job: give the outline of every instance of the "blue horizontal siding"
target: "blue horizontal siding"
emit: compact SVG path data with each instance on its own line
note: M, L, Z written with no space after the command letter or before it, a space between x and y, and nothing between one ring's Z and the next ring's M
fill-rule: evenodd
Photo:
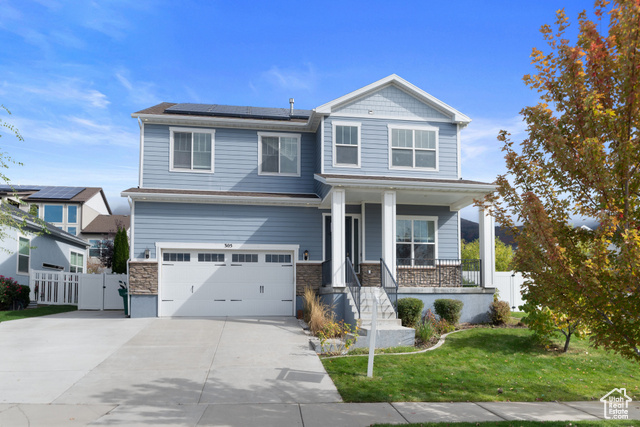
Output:
M438 216L438 258L445 259L458 259L460 239L458 233L458 213L454 211L450 211L448 207L438 206L397 205L396 210L396 216L408 215L413 216ZM379 260L382 254L382 212L380 204L366 204L365 209L365 227L366 239L365 244L366 256L366 260L371 261Z
M155 242L216 243L280 244L300 245L300 258L305 250L309 251L311 260L322 261L322 212L314 207L260 206L169 203L136 202L134 208L134 257L143 258L145 249L150 249L151 258L155 258Z
M333 174L381 176L389 176L425 178L458 179L457 162L457 125L450 123L395 120L386 120L362 118L327 117L325 121L324 128L325 133L324 144L324 174ZM388 124L403 126L409 125L414 126L422 126L427 125L439 128L438 154L439 164L439 171L389 169L389 136ZM332 125L333 121L361 122L361 168L333 167L333 144Z
M316 165L317 138L314 133L301 133L301 177L291 177L258 175L258 131L254 130L217 128L215 132L215 146L214 173L170 172L170 131L168 125L145 125L144 130L144 149L143 188L187 189L223 191L279 192L296 193L314 193L314 180L313 176Z

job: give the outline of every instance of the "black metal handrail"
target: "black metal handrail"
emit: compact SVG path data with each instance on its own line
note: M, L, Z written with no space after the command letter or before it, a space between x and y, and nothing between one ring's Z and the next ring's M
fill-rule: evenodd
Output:
M324 261L321 265L322 271L322 287L329 286L332 284L331 260L326 260L328 261Z
M481 262L477 259L428 259L402 258L397 260L397 264L396 277L398 284L406 286L428 286L439 287L450 286L454 287L469 286L478 286L483 287L481 269Z
M381 257L380 261L381 287L385 292L390 301L393 305L395 313L398 318L397 305L398 283L397 282L383 259Z
M345 283L349 290L352 296L356 306L358 313L358 318L360 318L360 309L361 301L360 297L361 293L361 285L359 280L356 274L350 259L346 258L345 266L346 265Z

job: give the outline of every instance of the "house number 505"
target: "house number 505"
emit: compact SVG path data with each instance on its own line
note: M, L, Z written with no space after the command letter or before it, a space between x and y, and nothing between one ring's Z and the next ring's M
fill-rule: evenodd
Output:
M233 244L227 243L224 244L225 248L232 248L233 246Z

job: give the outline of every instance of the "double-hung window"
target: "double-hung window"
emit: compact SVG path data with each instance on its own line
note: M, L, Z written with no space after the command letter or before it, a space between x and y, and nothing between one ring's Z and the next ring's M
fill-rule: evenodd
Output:
M438 166L437 153L438 129L434 127L424 127L414 128L389 126L390 152L390 168L413 169L422 169L437 170Z
M23 237L19 237L18 248L18 265L17 272L20 274L29 274L30 258L30 239Z
M71 251L70 254L70 272L73 273L83 273L84 271L84 254L77 252Z
M173 127L169 129L171 133L170 140L171 149L170 171L176 171L205 172L209 173L214 172L215 130L199 129L193 129Z
M263 133L258 133L259 138L258 157L259 175L300 176L300 134L285 134Z
M396 223L396 256L398 265L434 265L437 257L437 217L406 217L398 216Z
M333 154L334 162L334 166L343 167L360 167L360 152L361 146L360 139L360 123L334 122L332 127L333 131L334 150Z

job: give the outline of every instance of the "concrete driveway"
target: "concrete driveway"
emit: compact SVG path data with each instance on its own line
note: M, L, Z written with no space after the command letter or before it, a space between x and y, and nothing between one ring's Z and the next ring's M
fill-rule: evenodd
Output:
M309 349L307 338L294 318L260 318L254 319L220 318L127 319L117 312L73 312L51 316L0 323L0 404L22 403L27 404L94 405L99 412L105 406L121 404L158 407L163 405L301 403L340 402L341 398L315 353Z

